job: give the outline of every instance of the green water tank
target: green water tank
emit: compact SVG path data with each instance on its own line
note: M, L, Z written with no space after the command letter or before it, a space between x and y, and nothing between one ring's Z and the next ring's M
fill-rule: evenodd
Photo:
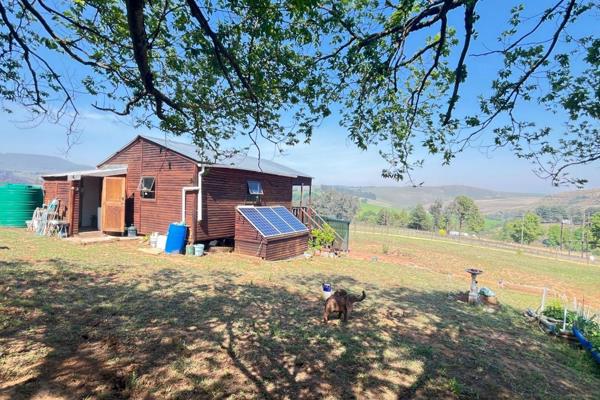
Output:
M16 184L0 184L0 226L7 227L26 227L26 221L31 219L33 212L36 207L41 207L43 202L43 192L41 186L36 185Z

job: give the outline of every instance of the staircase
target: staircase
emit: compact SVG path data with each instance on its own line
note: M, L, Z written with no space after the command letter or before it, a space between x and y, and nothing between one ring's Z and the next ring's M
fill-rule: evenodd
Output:
M293 206L292 211L293 215L297 218L311 230L314 229L323 229L323 226L328 222L312 208L307 206ZM333 250L348 252L348 240L344 239L334 228L335 236L336 237L332 246Z

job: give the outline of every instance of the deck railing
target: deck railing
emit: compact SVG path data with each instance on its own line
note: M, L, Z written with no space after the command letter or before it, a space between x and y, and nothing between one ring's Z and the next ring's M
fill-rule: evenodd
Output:
M310 229L322 229L325 224L328 222L312 208L307 206L293 206L292 209L292 213L304 224ZM349 241L343 237L334 229L335 237L333 247L335 250L348 251L349 247Z

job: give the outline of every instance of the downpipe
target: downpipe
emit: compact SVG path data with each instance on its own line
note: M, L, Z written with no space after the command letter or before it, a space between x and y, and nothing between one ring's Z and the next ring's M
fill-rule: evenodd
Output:
M186 207L186 194L189 192L198 191L197 210L197 221L202 221L202 205L203 207L202 198L202 177L205 172L205 165L197 164L202 168L198 173L198 186L182 187L182 194L181 221L185 223Z

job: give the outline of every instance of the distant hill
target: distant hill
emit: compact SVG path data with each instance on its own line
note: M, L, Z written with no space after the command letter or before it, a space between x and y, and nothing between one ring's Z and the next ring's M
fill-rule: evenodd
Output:
M547 196L540 200L539 205L556 205L563 206L568 209L571 208L596 208L600 207L600 188L591 189L571 191L563 192Z
M449 185L445 186L413 187L380 187L376 186L358 187L345 187L335 186L330 188L348 193L364 199L370 204L386 207L401 208L411 208L419 204L427 206L439 199L446 204L459 195L465 195L473 198L483 213L488 215L492 214L517 215L528 210L533 210L540 205L561 205L568 209L582 209L600 206L600 189L595 189L568 191L551 195L547 195L532 193L504 192L463 185Z
M74 163L59 157L43 155L12 153L0 153L0 182L21 183L38 183L42 180L38 177L42 174L64 172L78 170L93 169L93 167Z
M448 185L446 186L408 187L365 187L359 188L363 191L375 195L375 202L401 208L409 208L419 204L427 205L432 203L436 200L440 200L445 203L450 201L459 195L465 195L477 200L490 200L510 198L531 198L540 199L544 195L536 194L516 193L496 191L475 187L459 185Z

